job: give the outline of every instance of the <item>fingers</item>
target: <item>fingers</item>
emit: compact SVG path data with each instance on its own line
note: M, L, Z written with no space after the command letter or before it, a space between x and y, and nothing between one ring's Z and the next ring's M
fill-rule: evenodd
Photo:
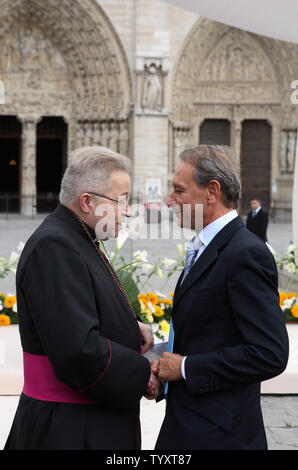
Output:
M183 356L176 354L165 352L159 362L159 366L158 377L160 380L169 381L173 381L180 380L183 378L182 374L181 367Z
M151 372L156 375L158 374L159 366L159 361L157 360L153 360L151 363Z
M140 329L141 332L143 345L142 346L142 352L143 354L149 351L154 345L154 339L152 329L150 326L151 325L143 324L143 323L138 321L138 322Z

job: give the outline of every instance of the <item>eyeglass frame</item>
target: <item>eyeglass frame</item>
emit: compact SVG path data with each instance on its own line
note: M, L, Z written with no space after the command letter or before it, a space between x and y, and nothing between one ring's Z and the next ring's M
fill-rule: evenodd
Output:
M100 194L94 192L86 191L87 192L90 194L92 194L96 196L105 198L118 203L120 205L126 206L130 203L126 200L125 204L121 203L120 201L109 197L104 195Z

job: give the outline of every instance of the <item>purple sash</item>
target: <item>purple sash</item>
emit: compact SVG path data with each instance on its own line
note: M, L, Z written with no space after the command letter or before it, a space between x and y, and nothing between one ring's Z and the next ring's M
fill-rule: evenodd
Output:
M24 377L24 381L23 394L38 400L55 402L79 404L99 404L99 402L83 395L82 393L71 388L59 380L56 377L52 366L47 356L30 354L23 351Z

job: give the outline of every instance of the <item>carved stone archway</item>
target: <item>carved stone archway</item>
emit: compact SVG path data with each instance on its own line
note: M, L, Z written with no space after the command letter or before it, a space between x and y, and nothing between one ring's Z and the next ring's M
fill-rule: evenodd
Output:
M177 152L191 144L196 145L200 142L199 129L205 119L225 119L231 122L231 143L240 159L242 122L248 119L268 120L272 127L271 180L272 188L280 181L283 164L282 160L281 143L284 129L295 128L298 116L297 109L290 104L290 85L297 75L298 71L297 62L298 46L259 36L206 19L200 18L192 29L184 42L172 73L171 94L171 107L172 116L171 125L172 145L169 157L169 171L171 172L177 159ZM290 175L286 176L289 188L288 199L291 200L291 185L289 181ZM181 143L181 129L183 129L183 138Z
M132 91L132 84L128 65L124 51L111 23L101 8L95 0L75 0L70 3L68 0L49 0L42 2L35 0L3 0L0 15L0 79L5 85L5 104L1 105L0 115L18 115L23 123L23 181L22 196L29 196L35 193L35 155L36 123L44 116L62 116L68 125L68 147L70 151L77 146L98 144L107 146L130 156L130 130ZM23 203L23 213L31 213L32 208Z

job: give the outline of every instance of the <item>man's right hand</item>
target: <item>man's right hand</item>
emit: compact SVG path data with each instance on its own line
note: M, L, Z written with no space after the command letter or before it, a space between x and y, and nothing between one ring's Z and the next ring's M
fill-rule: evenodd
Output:
M158 372L158 367L159 361L152 361L151 364L151 374L148 385L146 391L144 395L148 400L156 399L160 392L161 388L161 383L157 376Z

